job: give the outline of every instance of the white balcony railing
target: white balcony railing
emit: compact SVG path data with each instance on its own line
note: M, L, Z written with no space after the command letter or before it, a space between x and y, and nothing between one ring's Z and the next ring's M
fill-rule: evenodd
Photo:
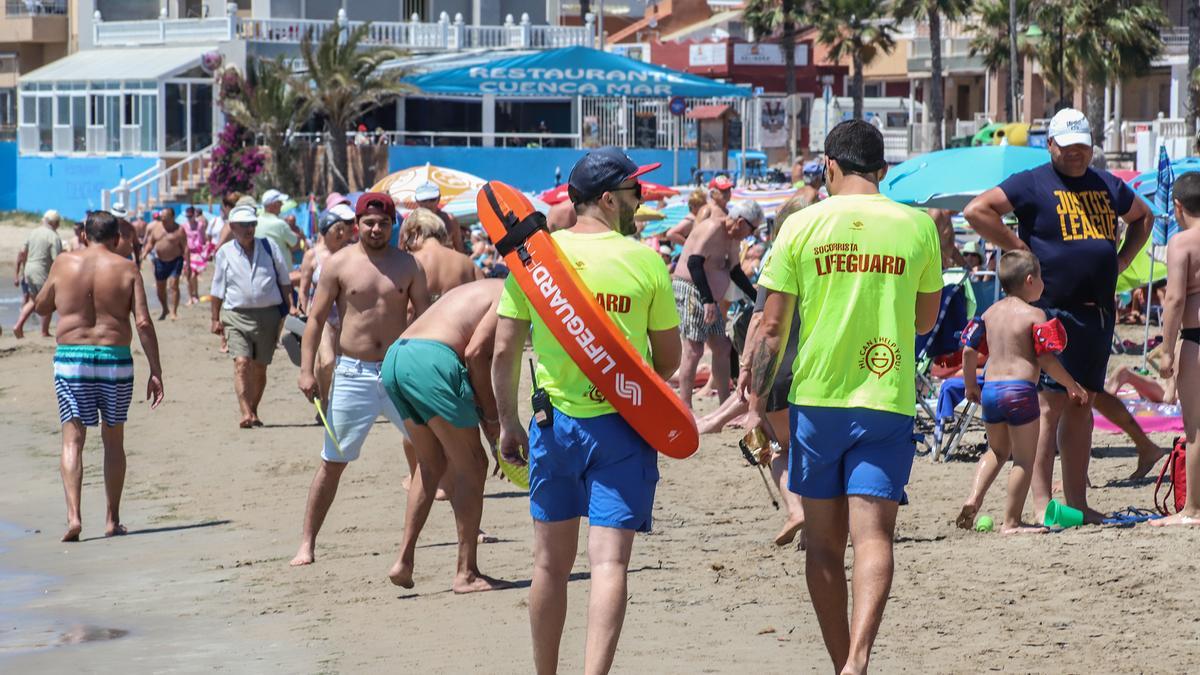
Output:
M1161 36L1163 40L1166 52L1171 53L1186 53L1188 42L1188 31L1187 27L1173 26L1162 31Z
M546 49L573 46L593 46L595 33L593 16L589 14L584 26L541 26L532 24L528 15L524 13L517 23L510 14L501 26L477 26L465 24L461 13L452 18L444 11L437 22L421 22L415 14L408 22L372 22L363 44L371 46L383 46L412 51L452 51L468 49ZM94 45L99 46L149 45L240 40L297 45L309 33L315 39L342 26L353 29L365 22L348 21L342 11L334 21L287 19L238 18L233 12L220 17L197 19L169 19L162 15L158 20L105 22L97 11L93 25Z

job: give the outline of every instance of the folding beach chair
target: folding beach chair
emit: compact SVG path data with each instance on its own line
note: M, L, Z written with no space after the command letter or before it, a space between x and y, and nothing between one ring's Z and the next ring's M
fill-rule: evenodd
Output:
M939 389L930 372L934 360L939 357L956 353L961 350L959 343L961 332L975 312L976 302L970 283L970 273L962 268L951 268L943 271L944 284L938 316L933 329L927 334L917 336L915 344L916 382L918 409L917 432L936 432L937 415L932 400L938 393ZM922 412L925 418L920 418Z
M980 406L965 399L965 383L962 377L945 379L942 383L939 393L936 418L934 424L934 442L933 447L934 461L943 461L957 453L963 437L967 431L978 426L976 418ZM982 387L983 377L979 372L978 381Z

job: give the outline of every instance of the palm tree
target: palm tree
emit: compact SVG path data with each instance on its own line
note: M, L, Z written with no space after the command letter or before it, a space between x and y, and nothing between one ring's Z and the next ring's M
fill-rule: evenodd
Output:
M829 48L830 59L837 61L850 57L852 65L851 91L853 99L853 115L855 119L863 119L863 67L871 62L880 52L889 53L895 46L893 20L887 15L887 6L874 0L813 0L810 6L811 19L818 31L818 41Z
M308 118L303 109L305 105L305 91L291 82L291 72L280 57L274 60L256 58L248 59L244 78L231 69L222 73L219 102L222 109L233 121L252 132L259 142L270 150L271 160L267 169L260 176L263 182L291 194L300 186L296 169L299 150L291 141L292 136Z
M1034 12L1034 20L1046 26L1063 25L1062 46L1055 40L1043 40L1038 48L1043 70L1052 77L1063 77L1086 90L1087 97L1086 114L1093 129L1098 130L1096 142L1103 144L1105 133L1103 115L1103 89L1108 81L1144 74L1164 48L1160 32L1167 27L1168 21L1160 6L1147 0L1056 0L1040 4ZM1060 69L1053 55L1060 49L1064 65ZM1065 68L1065 74L1057 73Z
M296 83L308 89L306 116L316 116L323 120L327 145L333 168L332 189L341 192L348 191L348 167L347 134L358 119L390 100L412 89L401 80L405 74L401 69L381 69L383 63L401 56L401 52L387 48L361 48L360 44L369 32L370 24L366 22L353 30L343 26L326 32L314 43L311 30L301 40L300 51L307 72L294 78Z
M785 68L785 88L790 106L796 92L795 63L795 40L798 26L802 24L801 9L801 0L747 0L744 7L743 18L747 25L751 27L758 38L780 33L780 43L783 53ZM789 121L789 125L795 123L794 119Z
M945 107L941 47L942 21L956 21L966 15L972 4L972 0L900 0L894 10L897 21L909 19L928 22L929 31L931 78L930 107L931 121L934 125L932 150L938 150L943 147Z
M1195 130L1198 117L1200 117L1200 0L1194 0L1188 3L1188 72L1190 76L1189 86L1188 127L1189 132ZM1197 144L1200 148L1200 134L1197 134ZM1199 154L1200 149L1196 149Z
M969 44L969 52L971 56L982 55L983 64L992 72L1010 69L1011 65L1010 36L1010 16L1008 0L981 0L975 4L976 20L967 29L973 34ZM1017 5L1018 27L1028 22L1030 0L1018 0ZM1005 97L1005 120L1014 121L1016 112L1012 109L1013 99L1011 95ZM1020 72L1022 64L1018 63L1016 66Z

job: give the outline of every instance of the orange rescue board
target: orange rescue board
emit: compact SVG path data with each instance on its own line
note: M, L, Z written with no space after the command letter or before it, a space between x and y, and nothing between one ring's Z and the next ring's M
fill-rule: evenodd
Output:
M558 248L545 226L545 219L521 192L501 182L490 181L479 192L477 204L480 221L533 308L574 362L621 415L644 440L662 454L679 459L691 456L699 446L699 436L694 418L667 383L655 373L603 309Z

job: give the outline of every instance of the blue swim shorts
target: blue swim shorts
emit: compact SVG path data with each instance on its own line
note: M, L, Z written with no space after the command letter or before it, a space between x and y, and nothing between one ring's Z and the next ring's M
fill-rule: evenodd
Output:
M915 452L913 417L895 413L863 408L841 408L791 405L790 412L792 443L789 458L789 489L804 497L815 499L831 499L848 495L874 496L902 503L906 502L904 489L909 479Z
M1020 426L1037 420L1040 415L1040 406L1038 396L1038 389L1036 383L1020 380L1008 380L1006 381L986 381L983 385L981 395L982 418L985 423L990 424L1006 423L1013 426Z
M620 415L615 413L589 418L573 418L555 409L553 427L544 429L531 422L529 432L530 513L535 520L552 522L587 516L590 525L650 532L654 496L659 477L657 452L644 441Z

